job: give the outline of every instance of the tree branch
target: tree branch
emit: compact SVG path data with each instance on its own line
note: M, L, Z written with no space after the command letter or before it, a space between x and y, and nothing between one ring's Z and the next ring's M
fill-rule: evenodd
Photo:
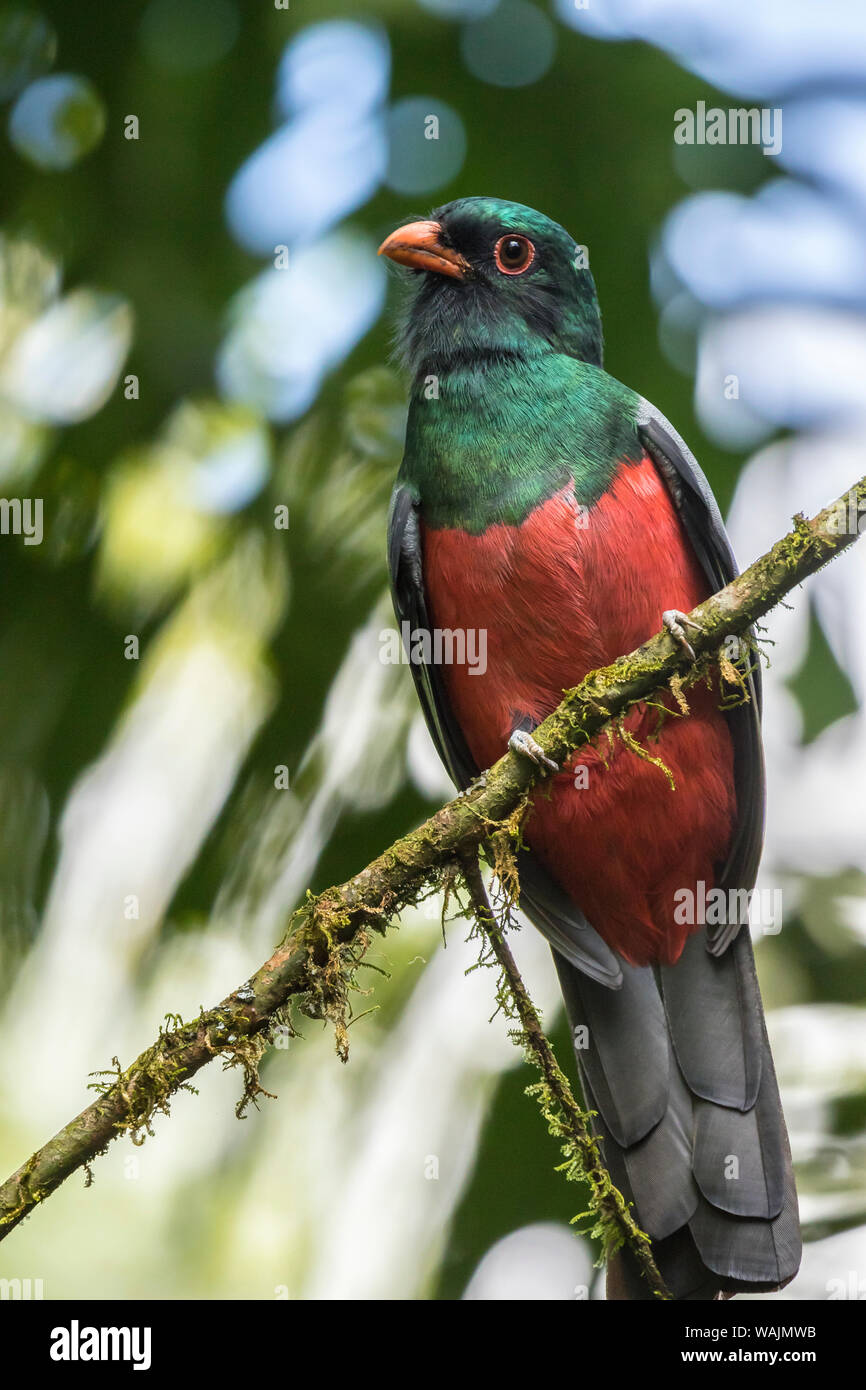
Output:
M599 1152L598 1142L589 1129L589 1118L575 1100L567 1077L559 1066L552 1045L543 1030L537 1010L525 986L504 933L503 926L491 908L480 871L476 850L461 858L462 873L474 916L501 970L507 992L509 1016L518 1018L522 1030L514 1039L526 1048L542 1075L542 1082L528 1089L537 1096L551 1134L561 1141L565 1173L571 1180L585 1181L590 1187L590 1208L598 1220L592 1234L601 1236L605 1260L622 1244L629 1245L650 1288L658 1296L669 1301L672 1297L653 1259L650 1238L638 1227L622 1194L612 1183Z
M260 1093L257 1067L274 1025L284 1021L283 1010L292 1000L306 1013L335 1021L338 1050L345 1061L351 975L375 930L383 932L394 915L453 870L453 863L495 832L516 838L531 790L546 774L527 759L508 752L462 796L457 797L421 826L398 841L351 880L308 899L293 914L283 941L250 980L188 1024L171 1015L155 1042L124 1071L117 1063L110 1082L98 1083L102 1092L0 1187L0 1239L76 1170L85 1167L123 1132L142 1142L157 1111L167 1112L170 1098L215 1057L244 1070L244 1089L239 1111ZM703 629L695 635L696 667L667 633L659 633L636 651L587 676L533 734L545 753L560 764L609 724L674 677L697 678L711 668L726 637L743 634L793 588L858 538L856 528L845 530L840 519L866 512L866 478L810 521L797 516L793 530L723 590L698 606L690 616Z

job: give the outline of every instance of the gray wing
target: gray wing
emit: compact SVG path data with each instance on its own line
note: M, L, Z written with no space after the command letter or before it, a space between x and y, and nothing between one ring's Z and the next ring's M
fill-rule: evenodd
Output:
M694 456L671 424L645 400L638 416L639 439L666 482L701 567L714 591L729 583L739 572L715 498ZM761 702L761 670L757 662L747 677L750 700L729 711L727 716L734 747L737 823L726 863L718 869L717 887L750 890L755 884L763 845L765 813L765 776L760 724ZM717 928L707 928L707 946L714 955L724 952L746 918Z
M522 852L520 862L521 910L562 956L584 974L609 988L618 989L622 982L622 963L528 849ZM394 608L399 624L408 623L411 631L430 629L423 577L422 543L417 499L408 488L398 483L393 493L388 528L388 559ZM468 787L481 771L474 761L452 711L438 666L410 661L411 671L428 728L438 753L453 782L460 790Z

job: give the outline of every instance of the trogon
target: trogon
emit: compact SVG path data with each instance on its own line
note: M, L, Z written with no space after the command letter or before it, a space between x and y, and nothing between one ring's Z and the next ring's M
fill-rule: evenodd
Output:
M398 337L412 383L404 456L392 498L388 545L394 605L404 633L471 633L485 661L435 661L436 642L414 647L431 658L409 662L433 741L456 787L465 788L509 746L525 757L545 758L532 732L586 673L638 647L664 624L688 648L686 613L738 573L717 505L694 456L658 410L603 370L600 309L585 252L560 225L526 206L489 197L467 197L394 231L380 252L410 270ZM581 1082L611 1175L651 1239L659 1269L675 1299L709 1299L780 1288L798 1271L801 1243L790 1152L754 967L747 908L761 853L765 817L759 670L746 674L749 698L731 706L712 677L688 690L686 715L669 692L630 709L622 730L584 747L535 792L519 858L520 908L551 943L574 1041ZM608 1298L653 1298L628 1251L621 1251L608 1267Z

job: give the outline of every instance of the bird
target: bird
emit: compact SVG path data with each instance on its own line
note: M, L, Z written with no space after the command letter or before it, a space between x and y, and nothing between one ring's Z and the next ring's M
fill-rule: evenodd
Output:
M387 550L394 609L403 633L483 633L484 662L442 658L445 647L427 642L409 663L433 743L456 788L466 789L507 750L550 766L530 805L518 861L520 910L550 943L572 1036L581 1086L607 1168L651 1242L658 1271L675 1300L712 1300L782 1288L800 1267L801 1237L791 1155L754 964L747 908L762 853L765 813L760 674L747 649L738 655L746 697L731 705L710 677L688 689L686 714L668 692L630 708L618 736L601 734L559 768L542 751L532 732L587 673L640 646L663 625L690 655L688 612L739 572L717 503L690 449L661 412L604 370L601 312L586 248L549 217L521 203L485 196L459 198L391 232L379 249L406 283L396 328L397 350L411 381L404 452L391 499ZM607 1263L607 1299L633 1301L655 1297L627 1246ZM701 911L710 896L721 909Z

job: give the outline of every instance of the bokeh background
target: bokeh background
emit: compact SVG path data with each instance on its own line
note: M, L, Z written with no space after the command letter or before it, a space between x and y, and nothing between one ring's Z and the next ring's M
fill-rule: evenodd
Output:
M374 249L392 226L462 193L503 195L548 211L588 247L604 310L608 370L653 400L692 443L718 495L742 563L762 552L798 509L814 510L863 473L866 372L866 13L857 0L556 0L291 0L289 5L221 0L53 3L0 7L0 494L44 499L43 544L0 535L0 1161L8 1172L87 1101L87 1075L143 1049L169 1010L189 1016L243 980L268 953L303 891L344 879L443 800L449 791L419 719L407 669L379 663L379 631L388 624L383 536L388 492L401 455L405 386L390 359L394 285ZM267 1057L263 1081L280 1098L237 1122L238 1076L209 1067L141 1149L123 1140L96 1163L92 1188L78 1174L0 1248L0 1277L42 1279L44 1297L577 1298L600 1295L579 1192L554 1172L557 1152L524 1088L531 1079L494 1012L494 981L452 921L444 950L435 900L376 945L346 1067L321 1023ZM783 889L784 928L756 945L792 1140L809 1248L788 1298L866 1297L866 546L838 561L771 617L766 713L771 807L762 887ZM676 145L674 112L701 102L782 109L782 147ZM528 929L516 937L517 956L565 1058L569 1052L545 945Z

